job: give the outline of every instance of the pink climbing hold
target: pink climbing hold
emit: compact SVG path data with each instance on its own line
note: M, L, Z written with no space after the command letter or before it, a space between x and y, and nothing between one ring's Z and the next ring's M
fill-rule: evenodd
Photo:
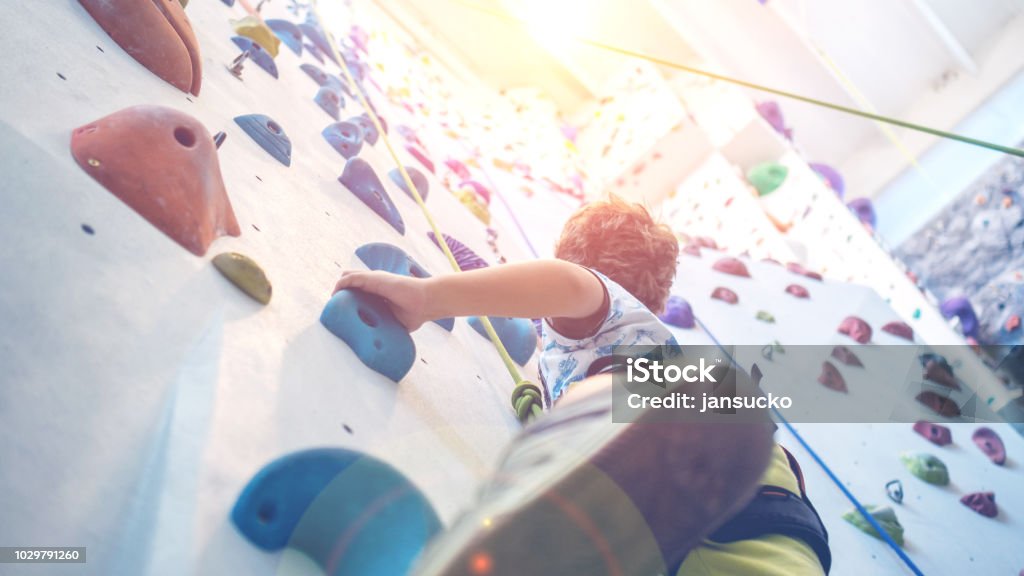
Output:
M808 270L798 263L794 262L790 262L786 264L786 269L793 273L797 274L820 281L824 279L821 274Z
M952 400L947 397L938 394L932 391L925 391L918 394L915 399L920 403L940 415L946 417L951 418L960 416L961 412L959 406Z
M969 508L981 515L990 518L995 518L998 514L998 508L995 502L995 497L993 492L976 492L965 495L959 501Z
M701 253L699 245L694 244L687 244L682 250L683 253L699 258L701 257Z
M72 155L85 172L163 233L197 256L202 256L214 239L222 235L240 236L240 229L224 186L213 138L198 120L175 109L147 105L127 108L73 130L71 138Z
M1004 327L1007 332L1011 332L1017 329L1021 324L1021 320L1019 316L1014 314L1009 317L1004 326Z
M859 343L864 344L870 341L872 334L872 330L870 326L867 322L860 318L855 316L847 316L841 323L838 329L838 332L846 335Z
M433 162L429 159L424 151L410 143L405 146L406 150L422 164L426 169L432 173L436 172Z
M711 298L723 301L729 304L734 304L738 303L738 295L733 291L724 287L716 287L711 294Z
M751 277L744 263L738 259L733 257L723 257L713 264L712 269L727 274L744 277Z
M789 294L793 295L794 297L804 299L809 298L809 291L804 287L798 284L791 284L786 287L785 291Z
M952 443L952 439L951 430L947 427L937 424L924 421L917 421L913 427L914 431L929 441L939 446L945 446Z
M1000 437L995 431L987 427L981 427L973 433L972 438L981 451L995 464L1000 466L1004 465L1007 457L1005 446Z
M714 250L719 250L719 247L714 239L706 236L697 236L694 240L697 245L702 248L706 248Z
M904 339L912 342L914 338L913 330L909 325L901 321L893 321L884 325L881 329L883 331Z
M846 365L861 367L864 366L857 356L846 346L835 346L831 352L831 356Z
M830 389L838 392L847 393L848 389L844 379L835 366L826 360L822 365L822 370L817 379L819 383Z
M471 180L471 174L469 170L465 165L465 164L458 160L453 158L447 158L444 163L460 180Z

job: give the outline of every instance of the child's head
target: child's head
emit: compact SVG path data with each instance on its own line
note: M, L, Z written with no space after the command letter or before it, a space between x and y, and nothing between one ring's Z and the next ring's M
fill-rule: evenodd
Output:
M643 206L626 202L614 196L609 200L587 204L570 217L564 227L555 249L555 257L599 271L623 287L655 313L663 311L675 273L679 249L677 238L667 226L656 222Z

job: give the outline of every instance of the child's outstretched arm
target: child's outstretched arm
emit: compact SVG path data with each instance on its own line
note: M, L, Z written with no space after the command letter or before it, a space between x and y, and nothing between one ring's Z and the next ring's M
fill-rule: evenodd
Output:
M425 322L446 317L480 315L531 318L544 317L570 319L586 319L601 311L605 296L603 284L593 273L577 265L561 260L538 260L522 263L517 263L422 279L375 271L350 271L345 273L335 286L335 292L342 289L355 288L378 295L388 300L397 318L410 330L415 330Z

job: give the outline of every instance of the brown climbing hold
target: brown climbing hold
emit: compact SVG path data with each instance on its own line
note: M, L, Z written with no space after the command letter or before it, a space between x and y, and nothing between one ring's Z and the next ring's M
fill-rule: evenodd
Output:
M846 346L835 346L831 352L831 356L846 365L861 367L864 366L857 356Z
M242 254L230 252L217 255L213 260L214 266L228 279L240 289L255 300L265 305L270 302L272 294L272 287L264 272L256 262Z
M716 287L711 294L711 298L720 300L730 304L736 304L738 301L738 295L733 291L724 287Z
M838 332L846 335L858 342L862 344L869 342L872 335L872 330L870 326L867 322L860 318L855 316L847 316L841 323L838 329Z
M822 365L822 370L817 380L821 384L830 389L839 392L846 393L848 390L844 379L835 366L826 360Z
M74 130L71 137L71 152L77 163L93 178L158 229L195 255L203 255L212 241L222 235L239 236L240 230L224 186L213 139L201 123L187 114L170 108L155 106L136 106L119 111Z
M990 518L995 518L998 514L998 510L993 492L976 492L965 495L959 501L969 508L981 515Z
M785 291L795 297L804 299L809 298L809 291L804 287L798 284L792 284L786 287Z
M893 321L884 325L881 329L883 331L912 342L914 337L913 330L909 325L901 321Z
M255 42L274 58L278 55L281 42L280 38L266 25L262 19L256 16L250 15L237 20L229 20L229 21L237 35L247 37Z
M959 407L955 402L948 398L931 391L924 391L916 396L916 400L933 411L940 415L951 418L960 416L961 412Z
M79 0L80 4L122 49L157 76L183 91L198 95L201 87L202 71L199 45L188 18L179 2L172 0Z
M947 387L957 390L961 389L952 372L946 363L933 359L928 359L924 368L923 377L928 380Z
M718 260L713 264L712 269L716 271L732 275L744 277L751 277L744 263L738 259L733 257L725 257Z
M929 441L939 446L944 446L952 443L952 438L951 431L948 427L924 421L917 421L913 427L914 431Z

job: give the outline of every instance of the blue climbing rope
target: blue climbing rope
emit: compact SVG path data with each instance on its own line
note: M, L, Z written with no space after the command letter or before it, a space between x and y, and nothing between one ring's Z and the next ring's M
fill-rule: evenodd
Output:
M881 539L887 543L910 570L917 576L924 576L923 572L882 527L850 490L843 483L835 473L784 416L775 407L771 411L809 454L878 534ZM741 370L744 370L740 365L698 318L695 318L697 324L725 354L731 364Z

